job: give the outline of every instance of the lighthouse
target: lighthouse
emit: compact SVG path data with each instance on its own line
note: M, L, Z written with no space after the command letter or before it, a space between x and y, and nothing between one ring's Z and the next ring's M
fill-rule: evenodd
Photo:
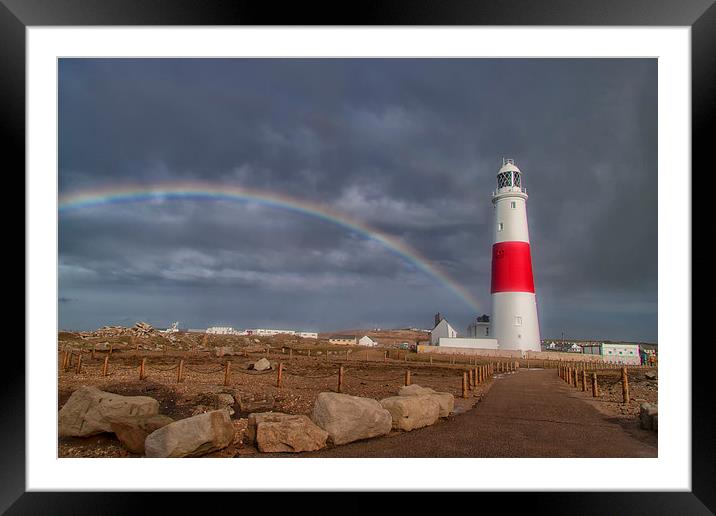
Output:
M540 336L533 276L526 207L528 196L523 184L522 173L513 160L503 158L503 163L497 174L497 188L493 193L492 200L495 214L492 259L491 293L492 297L492 331L499 344L499 349L527 350L541 351Z

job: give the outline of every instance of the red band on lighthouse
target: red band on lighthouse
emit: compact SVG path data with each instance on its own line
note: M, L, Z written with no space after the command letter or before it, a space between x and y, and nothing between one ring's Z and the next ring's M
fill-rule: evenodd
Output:
M493 245L492 262L492 278L491 293L504 292L535 292L532 269L530 247L528 242L498 242Z

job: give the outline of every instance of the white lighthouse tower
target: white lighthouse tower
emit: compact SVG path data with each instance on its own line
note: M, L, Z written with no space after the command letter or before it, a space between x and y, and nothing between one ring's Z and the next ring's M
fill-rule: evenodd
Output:
M493 327L493 335L498 341L500 349L528 350L541 351L540 336L534 284L526 208L527 192L523 187L522 174L512 159L503 159L503 163L497 175L497 189L493 194L492 201L494 205L495 217L494 241L492 253L492 279L491 283Z

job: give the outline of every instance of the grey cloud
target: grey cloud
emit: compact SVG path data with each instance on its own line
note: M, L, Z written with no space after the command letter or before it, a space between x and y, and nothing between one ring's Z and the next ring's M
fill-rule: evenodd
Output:
M321 204L404 242L469 290L488 313L492 227L491 193L501 156L514 157L524 173L529 195L530 231L543 334L556 335L569 323L586 336L656 340L657 302L656 60L643 59L467 59L91 60L63 59L60 63L59 102L59 181L61 193L87 188L193 180L255 188ZM171 312L185 311L195 325L207 325L220 310L210 297L238 306L253 319L293 325L309 318L318 329L345 322L426 326L438 309L462 328L474 314L454 294L395 253L339 225L283 210L238 203L159 200L153 203L106 206L60 214L59 239L61 296L96 302L90 309L81 302L65 303L60 319L82 326L105 325L104 319L128 317L134 306L147 306L144 315L152 314L150 299L167 308L153 316L172 320ZM195 301L162 303L170 290L175 298L190 297ZM576 299L584 312L575 312Z

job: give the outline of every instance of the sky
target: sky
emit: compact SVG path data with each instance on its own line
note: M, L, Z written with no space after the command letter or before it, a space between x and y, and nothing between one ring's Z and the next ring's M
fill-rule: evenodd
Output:
M130 188L150 191L199 182L216 190L247 189L316 208L313 214L246 199L156 196L119 202L96 202L58 212L59 328L80 330L145 321L162 328L177 320L184 329L217 326L282 328L315 331L367 328L430 328L438 311L461 333L476 315L490 312L490 264L494 222L491 198L503 157L515 159L529 195L528 214L534 276L542 337L657 342L657 68L655 59L61 59L59 63L59 141L58 174L60 199ZM324 210L340 216L341 223L314 214ZM391 242L411 251L408 255L396 252ZM459 288L470 294L471 303L458 293Z

